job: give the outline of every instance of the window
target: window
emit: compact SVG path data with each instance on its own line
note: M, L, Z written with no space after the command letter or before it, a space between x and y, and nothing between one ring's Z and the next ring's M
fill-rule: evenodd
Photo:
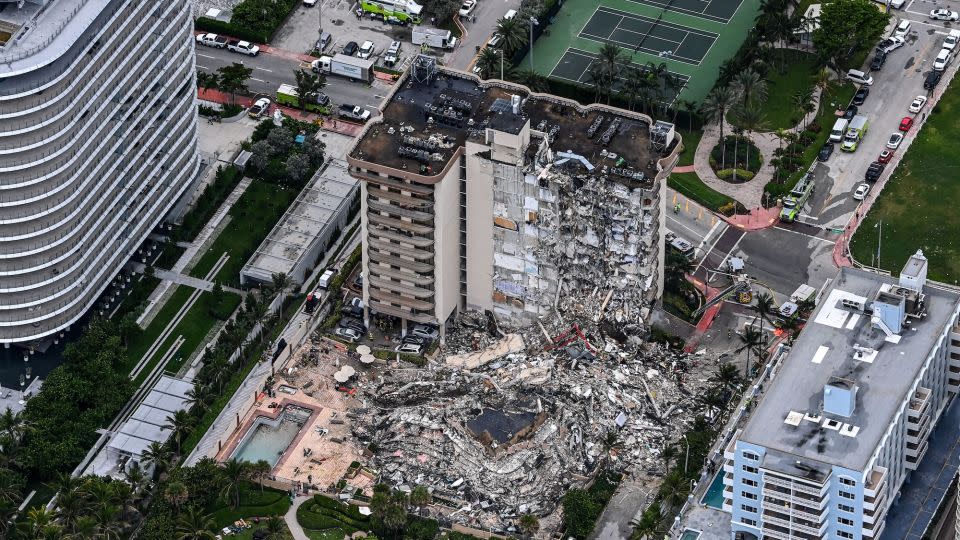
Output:
M838 537L848 539L853 539L854 537L852 533L840 530L837 531Z
M757 461L761 458L756 454L750 451L743 451L742 454L743 458L752 461Z
M854 524L853 520L846 518L842 517L838 517L837 519L840 524L844 525L851 526Z
M856 486L856 481L850 478L846 477L839 477L839 482L844 485L851 486Z
M854 513L855 509L851 506L844 504L840 503L839 505L838 503L838 509L845 512Z
M758 512L757 511L756 507L744 504L741 504L741 509L747 512L754 513Z
M746 486L757 487L758 486L758 482L754 480L748 479L744 478L746 479L743 479L743 484L748 485Z
M741 491L741 496L747 499L752 500L757 500L758 496L755 494L745 491Z
M756 520L750 519L745 517L741 517L741 523L746 525L755 527L757 524Z
M744 465L743 464L742 469L742 470L748 473L755 474L759 473L758 468L752 466Z
M856 496L852 493L846 491L840 490L839 492L839 496L850 500L854 500Z

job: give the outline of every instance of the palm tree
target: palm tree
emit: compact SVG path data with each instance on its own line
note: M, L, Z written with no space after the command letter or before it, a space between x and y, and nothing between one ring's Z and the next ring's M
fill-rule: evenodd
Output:
M295 90L301 108L306 108L306 105L312 101L316 104L316 96L326 85L326 81L324 76L304 69L294 71L296 83Z
M635 103L642 94L642 83L643 73L635 66L631 65L624 70L624 83L620 91L623 98L627 101L629 110L633 111Z
M502 43L502 47L507 55L511 55L528 42L527 29L519 17L506 18L504 17L497 21L496 33L501 37Z
M702 105L702 111L708 123L718 122L720 127L720 139L723 151L722 152L721 169L725 168L725 161L724 126L725 118L727 114L732 106L734 99L734 93L729 87L716 87L707 96Z
M591 82L595 85L601 85L597 87L598 96L606 96L608 104L614 89L614 85L618 78L618 73L627 62L625 55L621 48L611 43L606 43L600 49L596 59L591 66Z
M247 466L249 476L254 480L258 481L262 493L264 487L263 482L265 478L269 476L272 470L272 466L265 460L258 460L258 461Z
M72 525L68 526L71 532L63 538L70 540L89 540L98 538L99 527L95 517L88 515L84 515L76 518Z
M746 161L744 168L750 170L750 148L751 144L750 137L751 132L764 128L764 122L762 114L759 107L749 105L741 108L738 112L738 119L739 127L747 133L747 140Z
M667 445L663 450L660 455L660 457L663 461L664 471L669 471L672 463L677 457L679 452L675 445Z
M294 283L290 276L285 273L276 273L271 276L272 280L272 288L275 294L281 296L280 313L283 313L286 298L286 294L289 289L294 286Z
M535 71L527 69L519 69L511 71L510 76L511 79L527 87L531 92L542 93L549 91L549 83L546 77Z
M211 516L203 514L196 508L192 506L187 508L185 512L178 519L176 531L177 535L177 540L207 540L215 538L215 534L212 532L214 527L214 522Z
M166 485L163 495L164 499L170 504L179 512L181 507L189 498L189 494L186 485L178 481L172 481Z
M808 124L807 119L810 113L816 110L813 100L813 91L809 87L798 92L791 97L794 104L803 115L801 131L806 129Z
M68 530L75 530L76 523L83 515L86 509L86 503L82 497L75 491L62 491L58 493L56 503L56 518L65 525Z
M169 467L172 457L170 448L165 444L153 441L141 455L142 460L147 463L151 464L154 468L153 477L158 478Z
M831 85L831 75L829 69L823 68L816 73L813 78L814 86L820 89L821 93L821 98L820 96L821 103L824 103L830 93Z
M737 354L746 350L747 356L747 361L745 371L745 379L750 382L751 379L750 368L750 361L751 353L757 353L759 357L759 349L761 342L761 333L751 327L747 327L742 334L738 335L742 346L736 349Z
M540 526L538 518L534 515L529 513L527 514L521 515L518 521L518 525L525 538L533 538L536 534Z
M775 302L773 298L769 293L761 292L756 297L756 304L752 307L757 314L761 322L761 332L764 327L764 323L772 323L772 316L775 311Z
M692 126L693 118L697 110L697 103L693 101L684 99L678 99L676 103L676 111L682 110L687 113L688 119L688 133L692 132Z
M197 417L201 417L206 410L207 406L207 403L211 396L210 395L209 387L205 385L198 385L189 389L185 394L188 410Z
M96 520L98 527L98 537L107 540L120 540L119 525L118 518L120 515L120 508L114 505L104 505L94 510L92 516Z
M502 57L503 52L499 52L489 47L485 47L479 54L477 58L476 65L480 71L479 75L481 79L500 78L501 68L503 64Z
M734 90L742 106L746 106L765 102L767 95L767 84L757 71L751 68L747 68L737 74L733 82Z
M236 458L232 458L223 464L223 475L220 482L221 494L224 498L230 502L232 508L237 508L240 504L240 489L244 481L248 475L248 463L241 461Z
M16 443L20 443L23 437L30 429L21 411L13 412L11 408L6 408L0 418L0 437Z
M671 509L678 507L686 500L689 489L689 484L678 469L666 476L661 486L660 491L663 496L663 502Z
M731 392L736 390L740 382L740 376L736 368L733 364L728 363L726 364L722 364L714 375L709 380L716 385L720 389Z
M430 505L432 501L432 496L424 485L418 485L410 492L410 504L418 509L418 511L425 507Z
M32 539L30 540L44 538L45 530L54 525L54 513L42 506L33 506L28 511L25 520L17 524L17 528L23 538Z
M642 515L633 532L631 539L644 540L658 537L658 535L662 536L660 529L660 525L662 520L662 516L660 510L657 505L651 505Z
M186 433L193 424L194 419L186 410L178 410L173 415L166 418L167 423L162 427L172 430L171 437L176 441L177 454L180 455L182 440Z
M277 514L269 517L266 523L267 535L267 540L281 540L284 536L284 529L285 529L283 521Z

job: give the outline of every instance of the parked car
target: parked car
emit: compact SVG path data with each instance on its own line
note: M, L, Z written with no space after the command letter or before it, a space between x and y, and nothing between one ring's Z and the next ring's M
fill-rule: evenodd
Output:
M901 143L904 137L903 133L897 132L892 134L891 134L886 145L887 148L892 149L897 149Z
M316 5L317 4L317 0L303 0L303 2L304 6L308 7L312 7Z
M910 113L919 113L923 108L927 101L927 96L917 96L910 105L908 109Z
M411 343L421 345L425 345L430 341L423 337L409 334L404 336L401 342L402 344Z
M866 197L870 190L870 185L866 183L860 183L857 187L853 195L854 200L862 201Z
M885 167L884 163L876 162L872 162L868 168L865 174L865 180L870 182L874 182L878 180L883 171Z
M344 317L360 319L363 315L363 309L352 306L343 306L341 309L341 315Z
M364 59L370 58L373 54L374 50L374 46L373 42L369 41L364 41L360 47L358 53L358 57Z
M914 118L907 116L903 117L899 125L899 131L906 132L910 130L914 122Z
M351 298L347 305L360 309L362 309L365 307L364 303L362 299L358 297L354 297L352 298Z
M355 278L353 282L353 286L359 289L362 289L363 285L363 273L359 272Z
M944 71L953 59L953 55L951 51L946 49L942 49L938 54L935 59L932 68L937 71Z
M410 343L403 343L396 348L395 351L402 354L413 354L417 355L422 354L423 350L423 346L418 344Z
M461 17L468 17L475 8L477 3L476 0L464 0L462 5L458 12Z
M929 15L930 19L942 21L956 21L960 20L960 13L946 9L941 8L932 10Z
M852 81L857 84L860 84L870 86L873 84L873 77L868 74L856 69L850 69L847 73L846 78Z
M354 41L349 41L344 47L342 51L343 54L349 56L354 56L357 52L360 46Z
M898 24L893 33L893 37L898 37L905 38L909 32L911 25L911 21L907 19L902 19Z
M943 71L931 70L927 75L924 81L923 85L924 89L931 90L935 88L940 81Z
M883 54L887 54L904 45L906 40L901 36L892 36L885 39L878 44L876 48L877 52L882 52Z
M949 35L945 37L944 42L943 40L942 48L948 50L953 50L957 45L959 39L960 41L960 31L956 30L952 30Z
M880 71L885 63L886 55L878 50L870 64L870 71Z
M225 37L210 33L196 35L196 43L215 48L226 48L228 41Z
M227 45L227 49L232 52L243 54L250 56L256 56L260 53L260 47L247 41L235 40L230 40Z
M334 329L334 335L344 338L352 342L359 340L361 336L360 332L353 328L340 326Z
M413 335L426 338L432 340L436 340L439 336L439 332L435 329L431 327L424 325L418 325L414 327L410 333Z
M877 161L880 163L885 164L890 162L895 153L895 151L891 149L884 149L880 154Z
M860 87L855 94L852 100L853 105L859 106L863 104L868 96L870 92L869 88L865 87Z
M834 144L830 142L826 142L821 148L818 154L817 159L822 162L827 161L831 157L834 150Z
M318 41L317 42L316 47L318 51L322 51L328 46L329 46L332 41L332 35L328 32L322 32Z
M853 119L857 115L859 108L854 104L850 104L843 114L843 118L849 120Z
M359 332L363 333L367 331L366 327L360 319L356 318L349 317L345 317L340 320L339 325L343 327L353 328Z
M262 116L268 112L272 101L268 98L264 97L256 100L250 108L248 112L249 116L254 118L258 118Z

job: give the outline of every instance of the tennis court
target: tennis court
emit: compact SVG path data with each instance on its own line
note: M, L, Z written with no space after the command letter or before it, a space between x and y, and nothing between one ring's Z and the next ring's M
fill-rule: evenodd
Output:
M670 11L691 15L723 23L729 22L741 5L743 0L631 0L631 1Z
M590 76L590 69L598 56L589 52L569 47L551 74L551 77L588 85L592 83ZM676 86L664 84L661 88L665 101L670 104L675 100L680 90L690 78L686 75L670 72L676 80ZM619 81L625 81L622 76Z
M644 16L636 15L600 5L580 32L580 37L606 43L611 43L636 52L643 52L663 58L668 58L693 65L699 65L717 39L717 34Z
M557 80L571 81L590 86L589 71L601 48L607 44L615 44L631 65L640 66L665 64L667 69L682 86L678 96L673 90L674 84L663 94L666 100L682 99L696 103L701 103L719 75L720 65L735 54L753 26L762 0L563 0L562 6L535 43L530 58L523 58L521 65L532 64L535 71Z

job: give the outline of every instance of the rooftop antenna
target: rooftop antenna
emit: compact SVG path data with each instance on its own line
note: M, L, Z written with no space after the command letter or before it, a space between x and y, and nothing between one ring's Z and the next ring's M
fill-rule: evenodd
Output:
M411 77L416 81L422 84L430 84L437 75L437 61L435 57L423 54L418 54L413 62L411 70Z

